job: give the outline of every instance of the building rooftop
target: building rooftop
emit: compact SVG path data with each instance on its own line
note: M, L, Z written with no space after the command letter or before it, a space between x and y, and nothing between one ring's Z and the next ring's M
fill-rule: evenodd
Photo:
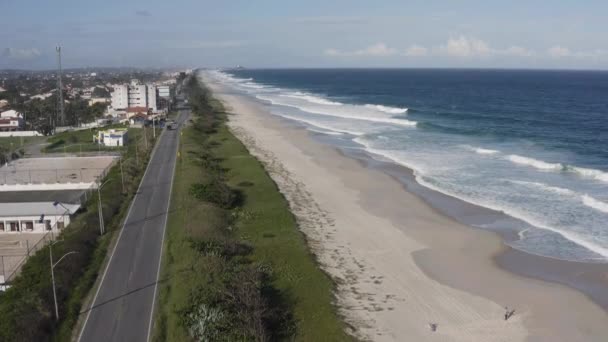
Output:
M146 113L150 110L148 108L144 107L128 107L126 110L127 112L132 113Z
M0 117L4 118L19 117L21 114L18 112L14 110L8 110L0 113Z
M0 217L17 216L27 216L50 215L61 215L68 211L70 215L75 213L80 208L80 204L67 204L59 203L56 207L53 202L22 202L20 203L3 203L0 207Z
M84 196L84 190L66 190L54 191L51 190L47 191L0 191L0 207L5 203L37 202L51 202L58 201L64 204L69 203L73 204L80 203Z

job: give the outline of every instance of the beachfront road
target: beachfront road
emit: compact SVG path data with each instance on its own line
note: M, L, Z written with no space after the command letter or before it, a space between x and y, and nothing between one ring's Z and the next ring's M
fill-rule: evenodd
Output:
M85 311L86 318L79 336L79 341L86 342L105 341L147 341L150 337L158 273L162 251L163 242L179 139L179 130L166 130L161 135L145 173L119 236L108 265L103 274L100 286L93 300L92 306ZM180 128L188 116L188 111L180 111L177 120Z

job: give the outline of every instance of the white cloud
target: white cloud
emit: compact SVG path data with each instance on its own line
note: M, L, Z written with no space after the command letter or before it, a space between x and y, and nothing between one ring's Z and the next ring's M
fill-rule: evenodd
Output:
M386 44L382 43L378 43L378 44L373 45L366 48L362 50L359 50L355 52L356 55L371 56L388 56L393 55L397 53L397 50L393 48L388 47Z
M405 56L418 57L422 56L426 56L428 54L428 50L426 47L415 45L413 45L406 49L404 53Z
M557 45L559 46L554 46L548 49L547 52L549 56L555 58L568 57L572 56L572 53L568 48L564 47Z
M463 36L456 38L450 38L446 44L441 46L436 50L440 52L449 56L460 57L480 57L492 55L494 51L483 41L475 38L470 38Z
M325 54L329 56L363 56L384 57L394 55L398 53L398 50L390 47L383 43L378 43L360 50L352 51L342 51L334 48L330 48L325 50Z
M591 59L595 59L608 56L608 50L602 50L596 49L598 50L582 51L573 51L566 47L559 45L551 47L547 50L547 53L550 57L558 59L561 58L568 58Z
M554 46L543 52L537 52L531 49L517 45L513 45L506 48L495 48L486 42L477 38L462 35L448 39L446 43L437 46L429 47L418 45L412 45L403 50L387 46L385 43L378 43L359 50L347 51L332 48L325 50L325 54L329 56L359 56L382 57L397 55L409 57L436 56L444 56L458 58L486 58L495 57L528 58L532 57L539 58L573 58L595 60L602 58L608 58L608 50L573 51L566 47L559 45Z
M41 56L41 52L36 48L5 48L2 54L6 58L18 60L27 60L36 58Z
M171 41L166 43L166 48L187 49L193 49L216 48L233 48L248 45L248 43L243 41L235 41L228 40L224 41L189 41L177 42Z

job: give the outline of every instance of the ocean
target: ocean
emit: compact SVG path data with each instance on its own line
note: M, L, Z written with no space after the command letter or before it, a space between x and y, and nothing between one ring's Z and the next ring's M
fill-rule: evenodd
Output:
M580 71L405 69L345 69L245 70L211 71L209 75L237 91L248 95L269 106L273 114L298 122L314 132L347 142L381 160L403 165L413 170L417 182L425 187L476 205L502 212L516 219L509 224L501 221L478 224L477 228L516 230L517 238L506 241L512 248L547 257L580 262L608 262L608 72Z

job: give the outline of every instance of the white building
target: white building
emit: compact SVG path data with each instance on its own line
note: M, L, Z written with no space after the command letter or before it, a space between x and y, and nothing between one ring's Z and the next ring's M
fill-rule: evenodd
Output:
M23 120L22 114L14 110L8 110L0 113L0 131L16 131L20 130L24 123Z
M70 215L74 214L81 206L78 204L67 204L48 202L24 202L19 203L3 203L0 207L0 234L5 233L44 233L50 231L59 231L68 226L70 222Z
M123 146L127 143L128 137L128 133L127 129L112 129L104 131L99 131L97 135L94 139L100 144L110 147L116 147Z
M144 107L148 108L147 85L133 85L133 84L128 87L128 107Z
M147 107L151 109L153 113L158 111L157 91L157 87L154 85L148 85L147 87L147 91L148 103Z
M170 98L170 86L168 85L159 85L161 86L157 86L158 96L158 97L169 98Z
M110 102L110 100L106 98L101 98L95 97L88 100L88 105L91 106L97 103L106 103Z
M114 91L111 94L111 104L112 108L117 109L125 109L129 107L129 89L128 85L114 85L113 87Z
M147 85L139 84L137 80L132 80L129 85L113 85L114 90L111 95L111 105L114 110L123 110L132 107L142 107L150 109L154 112L156 112L158 107L157 102L157 91L156 86L152 85L153 84Z

